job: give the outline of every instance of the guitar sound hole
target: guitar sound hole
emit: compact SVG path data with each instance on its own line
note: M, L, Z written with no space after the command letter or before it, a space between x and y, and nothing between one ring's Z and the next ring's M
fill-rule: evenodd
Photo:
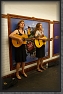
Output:
M17 43L18 45L18 40Z
M39 44L40 46L40 41Z
M38 40L39 45L40 45L40 41Z
M25 41L25 38L24 38L21 40Z

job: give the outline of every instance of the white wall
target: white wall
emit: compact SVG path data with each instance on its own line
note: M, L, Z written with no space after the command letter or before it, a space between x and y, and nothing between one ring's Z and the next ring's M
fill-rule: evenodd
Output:
M37 2L39 1L32 2L31 0L30 2L28 1L24 2L26 1L22 2L24 1L13 1L15 2L11 1L2 1L1 3L1 7L2 11L1 9L1 14L8 14L6 13L12 14L24 16L33 17L38 18L45 19L53 21L53 20L58 21L59 21L59 17L60 19L59 15L60 11L59 6L60 8L59 3L60 2L56 1L53 2L52 0L51 2L49 1L45 2L43 1ZM1 41L2 39L1 46L2 50L1 51L2 55L2 59L1 64L2 62L1 67L1 73L2 71L1 75L4 76L12 73L16 71L15 70L11 71L10 70L10 65L9 52L8 37L8 23L6 18L2 18L2 25L1 23L2 30L2 34L1 39L2 37ZM44 62L58 57L59 56L52 57L52 42L50 42L50 58L46 60L44 60ZM54 36L53 35L53 26L51 23L50 28L50 37ZM27 66L24 68L30 67L35 65L37 64L32 64Z
M59 16L58 15L60 12L59 6L60 8L59 3L58 1L53 1L55 2L51 1L53 2L49 1L45 1L47 2L42 1L38 2L39 1L31 2L33 1L28 2L30 1L26 2L28 1L24 2L26 1L22 2L23 1L19 2L13 1L15 2L11 1L13 2L9 1L5 1L7 2L2 1L2 14L7 14L7 13L20 15L32 17L40 18L52 20L59 20Z

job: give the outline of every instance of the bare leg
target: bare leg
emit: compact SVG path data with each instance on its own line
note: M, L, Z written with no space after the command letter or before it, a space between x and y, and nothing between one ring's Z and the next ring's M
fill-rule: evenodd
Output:
M38 59L37 64L37 69L40 73L41 72L43 71L39 68L40 64L40 59Z
M40 59L41 63L41 68L44 70L46 70L46 68L44 68L43 63L43 58Z
M21 76L20 78L19 73L20 63L17 63L16 68L16 77L19 79L21 79Z
M26 78L27 76L27 75L24 70L25 64L25 62L22 62L22 73Z

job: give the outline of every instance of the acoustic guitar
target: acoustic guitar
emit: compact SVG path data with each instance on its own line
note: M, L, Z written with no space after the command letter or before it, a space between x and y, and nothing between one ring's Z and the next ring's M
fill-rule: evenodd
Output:
M36 37L35 42L36 47L40 48L42 45L46 45L46 41L51 41L55 39L58 39L59 37L60 36L56 36L53 38L49 38L49 39L45 36L39 39L37 38Z
M33 38L27 38L29 37L25 34L21 35L21 36L17 34L14 34L15 37L20 38L24 41L22 43L20 42L18 41L20 40L12 39L12 43L14 47L19 47L23 44L27 44L26 40L31 40Z
M51 41L53 39L58 39L58 36L54 37L56 38L51 38L49 39L45 36L40 39L36 38L31 37L33 38L27 38L29 37L25 34L21 35L21 36L17 34L14 34L15 37L20 38L24 41L23 42L19 42L19 40L12 39L12 43L14 47L19 47L23 44L27 44L27 40L35 40L35 43L36 47L40 48L41 46L46 44L46 41L50 40Z

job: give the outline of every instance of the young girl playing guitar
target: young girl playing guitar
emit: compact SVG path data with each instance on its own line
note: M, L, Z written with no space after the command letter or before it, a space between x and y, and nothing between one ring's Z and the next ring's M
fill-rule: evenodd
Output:
M19 79L21 79L21 76L19 74L19 70L21 63L22 65L22 73L26 78L27 76L27 75L24 70L26 58L26 55L25 44L20 45L22 46L16 48L15 46L15 54L16 68L16 77ZM20 20L17 25L17 29L15 31L14 29L14 33L13 31L9 36L11 38L16 40L20 40L18 41L22 43L23 42L22 39L15 36L13 35L17 34L21 36L21 35L25 34L24 29L24 27L25 25L23 20Z
M38 57L37 66L37 70L40 72L42 72L42 69L45 70L47 69L43 67L43 58L45 55L45 45L42 45L40 48L36 47L36 57ZM35 34L35 38L41 39L41 35L43 37L44 36L43 27L42 29L42 24L41 23L37 23L36 25ZM39 67L40 65L41 67L42 68Z

